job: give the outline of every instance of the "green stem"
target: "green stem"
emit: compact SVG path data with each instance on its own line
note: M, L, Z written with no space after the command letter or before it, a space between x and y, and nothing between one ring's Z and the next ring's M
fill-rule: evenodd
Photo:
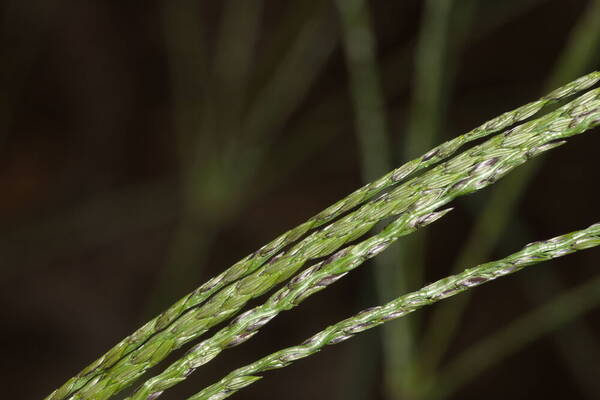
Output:
M298 35L291 44L268 81L258 92L252 101L244 122L245 136L243 142L250 144L267 142L270 133L279 130L285 122L298 107L306 95L319 74L325 66L337 43L337 37L331 28L331 21L322 6L318 5L313 14L309 16L302 26Z
M511 215L527 185L539 170L544 159L534 160L522 169L519 174L512 175L495 187L492 193L454 265L453 272L462 266L478 262L486 257L492 250L504 232L509 220L504 216ZM596 22L600 15L600 1L594 1L589 10L585 12L573 32L566 48L548 82L547 87L552 87L560 84L571 77L579 75L590 64L593 51L583 55L583 49L588 49L588 43L594 43L600 40L600 28ZM445 304L435 310L431 320L430 326L444 326L446 329L429 329L423 340L423 348L427 350L422 355L420 363L421 374L428 376L434 374L457 331L460 323L460 318L469 300L469 296L463 296L451 304Z
M392 144L389 137L385 111L385 101L382 92L376 53L377 49L376 39L372 28L369 7L365 0L337 0L336 4L340 17L342 27L346 60L346 64L349 71L357 138L359 146L362 181L366 183L393 167L391 154ZM363 348L373 343L358 342L353 344L352 358L349 362L352 374L346 379L343 386L344 398L360 400L365 397L365 382L373 381L378 362L377 352L373 352L371 348ZM382 286L390 281L390 274L394 272L398 255L396 246L374 260L375 267L374 272L378 293L383 296L388 295L388 291L383 292L388 286ZM370 292L371 279L363 284L362 292Z
M589 87L600 78L600 73L596 72L580 79L535 102L503 115L466 134L445 143L423 156L410 162L355 192L298 227L284 234L209 281L125 339L103 356L50 395L46 399L85 398L88 392L99 398L105 398L127 386L143 371L156 364L172 351L202 334L206 329L233 314L251 298L259 295L292 274L308 260L330 254L345 243L362 235L379 221L407 210L433 211L457 196L466 194L485 187L531 157L555 146L555 140L578 134L600 123L600 102L597 90L591 90L565 106L534 121L523 124L503 135L498 135L395 189L307 237L271 263L262 265L284 247L294 242L312 228L321 226L347 210L366 201L382 190L396 183L415 171L447 157L467 142L483 137L534 114L545 105Z
M437 383L437 389L435 398L447 397L474 379L482 371L515 353L538 338L574 320L597 306L600 302L600 275L577 287L566 292L531 312L525 314L512 322L507 326L491 335L468 349L446 366Z
M426 0L423 21L417 45L415 65L415 83L412 91L414 99L412 100L411 115L403 151L405 155L418 154L431 147L436 141L445 113L445 98L446 74L448 46L450 26L450 16L453 6L453 0Z
M256 375L269 370L286 367L296 361L314 354L326 346L342 342L359 333L394 319L402 317L421 308L501 277L509 275L529 266L581 250L600 245L600 224L596 224L588 228L541 242L532 243L520 251L500 260L480 265L456 275L439 280L417 291L400 297L384 305L364 310L356 315L331 326L316 334L301 344L281 350L232 372L218 382L191 397L187 400L223 399L262 378ZM561 316L572 314L572 307L553 309ZM600 296L600 292L596 291L596 296ZM476 357L482 361L486 358ZM487 349L495 349L492 345Z
M202 116L207 113L204 109L206 102L205 95L208 90L200 77L209 74L207 63L206 47L200 25L195 17L200 11L198 5L186 0L175 0L166 4L163 13L163 35L168 58L174 121L180 173L181 199L179 220L169 248L165 264L156 277L156 284L148 300L146 315L155 315L173 295L189 289L185 286L190 280L192 268L200 268L211 245L211 236L201 214L194 211L194 204L203 203L199 195L200 191L192 189L199 184L199 176L191 171L196 159L202 156L197 152L206 147L195 145L204 127Z
M591 0L589 5L582 13L570 34L566 45L560 56L548 81L548 87L561 85L580 75L596 61L597 50L600 45L600 0Z
M582 393L582 397L592 400L598 399L600 392L600 383L594 369L589 367L596 364L600 356L600 351L594 330L582 319L573 321L557 331L552 336L558 355L564 359L565 369L569 371L573 379L578 385ZM561 297L566 290L559 274L553 269L547 269L535 277L529 276L523 276L518 281L523 291L531 300L536 302L547 297L548 293L560 293ZM538 324L539 320L534 317L529 322L533 325ZM552 325L554 316L550 316L550 320L547 324ZM505 355L501 355L499 361L505 358ZM596 285L596 290L600 290L600 285ZM530 341L536 340L535 335ZM536 315L534 310L530 315ZM509 337L508 342L513 341ZM593 303L588 306L593 307ZM596 299L600 302L600 298Z
M380 81L376 57L376 44L374 35L372 31L369 10L365 0L336 0L342 24L346 61L349 71L357 134L361 151L361 160L363 181L368 182L389 170L392 164L385 112L385 106Z
M128 400L137 400L156 399L167 389L183 381L200 366L206 364L225 349L239 345L258 333L259 329L283 311L292 309L313 294L319 292L368 260L386 249L399 238L435 221L445 215L449 210L423 214L404 215L388 225L382 232L356 245L346 247L325 260L306 269L281 289L276 292L262 305L247 311L236 318L226 327L197 345L161 373L146 381Z
M559 140L582 133L600 124L600 89L593 89L553 112L498 135L413 179L372 201L319 231L313 233L286 252L281 253L264 266L218 292L200 306L192 309L164 330L151 338L137 351L119 361L111 369L110 374L99 377L76 393L72 398L82 400L92 397L96 400L104 400L128 386L172 351L202 334L215 325L232 317L251 299L261 295L277 284L287 279L308 261L331 254L343 245L363 235L376 224L389 217L402 215L399 229L406 228L413 217L426 215L447 204L457 197L474 192L490 185L515 168L535 156L565 143Z
M438 139L446 113L449 85L453 80L456 59L460 52L458 48L451 52L451 47L461 48L474 1L464 1L455 5L453 0L427 0L424 4L424 12L416 47L414 68L415 74L410 111L410 117L406 130L402 154L406 158L430 148ZM412 398L418 390L418 383L415 379L414 362L416 347L416 334L419 324L418 315L386 326L382 329L384 348L384 376L386 393L390 399ZM404 293L410 288L422 286L425 270L426 232L421 231L415 234L400 243L397 250L398 256L394 262L407 267L399 269L390 264L388 271L382 270L380 281L392 286L385 295L387 299L392 297L393 293ZM463 19L458 23L452 23L457 19Z

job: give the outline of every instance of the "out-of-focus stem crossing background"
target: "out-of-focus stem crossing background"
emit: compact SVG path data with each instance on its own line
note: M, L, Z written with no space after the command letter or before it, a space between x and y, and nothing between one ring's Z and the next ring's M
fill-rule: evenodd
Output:
M228 0L220 1L180 0L121 1L5 0L0 7L0 264L3 351L0 373L4 398L40 399L157 312L283 231L298 224L356 188L440 142L600 66L600 0L372 0ZM455 399L548 398L600 398L600 305L592 294L600 288L596 255L582 252L453 299L332 348L293 367L269 374L264 381L236 396L241 399ZM304 338L331 323L468 266L508 254L526 242L581 228L599 220L599 135L591 133L514 173L495 186L456 203L456 212L425 232L408 238L292 312L283 314L248 343L228 351L164 398L182 399L234 368Z

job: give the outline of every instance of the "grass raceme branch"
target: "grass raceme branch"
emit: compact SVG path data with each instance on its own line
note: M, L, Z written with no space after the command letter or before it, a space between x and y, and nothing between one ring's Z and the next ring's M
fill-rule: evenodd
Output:
M591 90L555 111L537 119L515 127L472 148L373 200L375 195L405 179L409 175L449 157L464 144L499 131L531 116L547 105L589 88L600 79L600 72L594 72L567 85L538 100L499 117L466 134L449 141L360 189L303 224L286 233L247 257L185 297L158 317L151 321L46 398L50 400L75 399L107 399L130 385L149 368L157 364L171 352L199 336L213 326L231 317L251 299L260 295L292 275L309 260L330 255L346 243L363 235L377 223L388 217L404 214L404 229L410 226L408 221L432 213L458 196L473 192L489 185L531 157L564 143L557 140L581 133L600 123L599 89ZM283 248L297 241L310 230L324 225L285 251L280 253ZM333 219L361 204L359 209L333 222Z
M435 214L426 214L450 201L457 196L475 191L495 182L498 178L533 156L556 146L553 140L566 137L586 129L597 119L599 110L598 91L591 91L548 115L515 128L465 152L451 160L404 184L384 196L396 212L403 212L402 216L387 227L385 231L352 248L343 249L323 264L318 264L306 270L292 281L292 285L302 281L292 292L288 287L275 294L266 304L242 315L231 325L197 346L183 358L174 363L161 374L147 381L132 398L137 400L157 397L163 390L183 380L194 370L214 357L224 348L247 340L280 311L291 308L309 295L322 289L320 282L334 281L364 261L374 247L381 251L399 237L414 230L416 218L426 219L440 217ZM228 315L221 305L220 313ZM358 213L374 203L368 203ZM558 131L555 124L559 124L562 130ZM216 304L227 304L225 300ZM323 240L332 236L325 235Z
M520 251L500 260L487 263L435 282L419 290L400 297L384 305L367 309L349 318L327 328L308 339L300 345L286 348L232 372L218 382L210 386L187 400L212 400L223 399L260 379L256 374L285 367L298 360L316 353L326 346L336 344L346 340L359 333L394 319L400 318L421 308L496 279L516 272L528 266L559 257L581 250L600 245L600 224L596 224L584 230L574 232L545 241L532 243Z

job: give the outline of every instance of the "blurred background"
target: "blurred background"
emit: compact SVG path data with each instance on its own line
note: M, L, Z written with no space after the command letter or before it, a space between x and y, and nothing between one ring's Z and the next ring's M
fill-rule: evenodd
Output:
M377 176L432 147L600 66L600 1L594 0L336 0L277 1L273 0L152 0L144 1L4 0L0 6L0 238L2 353L0 369L3 397L14 399L41 399L155 314L215 274ZM285 369L268 373L263 381L236 395L240 399L469 399L542 398L600 399L600 290L599 251L591 250L533 268L447 301L331 348ZM455 211L417 236L412 236L289 313L283 313L252 340L227 352L165 395L164 399L184 399L231 370L280 348L295 344L328 325L462 268L513 253L524 244L585 227L600 220L598 151L600 138L598 129L574 139L535 164L518 170L497 185L455 202Z

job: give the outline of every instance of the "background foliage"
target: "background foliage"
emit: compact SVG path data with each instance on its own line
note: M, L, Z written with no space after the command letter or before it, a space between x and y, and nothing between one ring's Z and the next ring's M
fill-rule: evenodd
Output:
M137 2L7 1L1 6L2 36L0 75L1 228L3 331L7 345L0 370L6 397L41 398L155 313L224 268L387 169L502 112L539 97L543 91L600 66L596 31L582 28L600 26L599 2L578 0L444 1L238 1L219 2L186 0ZM248 344L229 351L164 398L184 398L232 368L299 341L343 317L449 274L453 259L460 267L507 255L529 241L579 229L598 220L598 134L590 133L551 153L525 189L516 191L515 207L492 212L491 226L503 226L498 243L484 243L490 232L473 236L469 252L461 252L493 190L489 189L456 203L456 210L421 236L396 249L374 268L358 270L288 314L281 315ZM409 339L422 334L439 305L383 330L376 330L276 373L238 396L242 398L398 398L418 396L401 390L422 385L421 371L389 375L404 360L389 360L390 354L430 354ZM459 389L455 398L504 398L531 390L539 396L597 398L600 389L592 373L600 352L600 315L596 309L538 339L530 318L516 331L533 340L489 366ZM432 354L426 363L443 365L530 310L597 276L597 254L590 251L551 263L552 277L540 278L539 271L528 271L475 291L446 354ZM398 270L396 259L417 266L398 286L383 288L374 272ZM431 139L419 143L412 132L429 132ZM408 352L391 352L389 345L403 345ZM367 142L378 131L383 139Z

